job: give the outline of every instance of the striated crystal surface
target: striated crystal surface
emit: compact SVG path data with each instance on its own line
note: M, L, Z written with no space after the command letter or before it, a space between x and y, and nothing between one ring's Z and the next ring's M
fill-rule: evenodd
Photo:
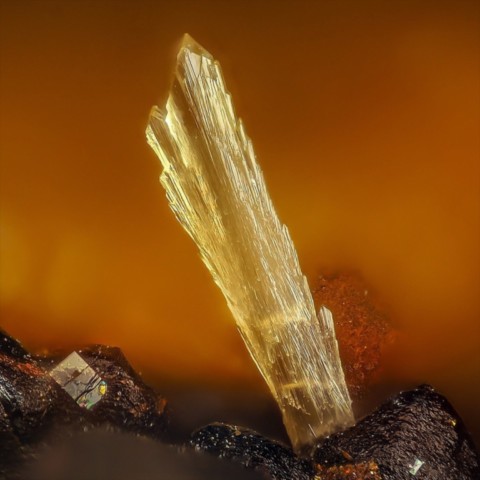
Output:
M298 450L314 443L316 439L353 423L351 403L340 361L332 317L328 309L321 309L317 318L310 289L300 268L296 252L288 231L278 218L266 189L264 178L256 160L251 141L247 136L241 120L237 118L218 63L189 36L185 36L178 55L174 80L165 108L153 107L147 129L147 140L159 157L164 168L161 177L171 208L182 225L198 246L202 258L224 295L247 347L280 407L285 425L293 446Z
M55 381L81 406L85 408L90 409L102 399L105 394L107 389L107 385L93 368L76 352L72 353L51 370L50 374Z

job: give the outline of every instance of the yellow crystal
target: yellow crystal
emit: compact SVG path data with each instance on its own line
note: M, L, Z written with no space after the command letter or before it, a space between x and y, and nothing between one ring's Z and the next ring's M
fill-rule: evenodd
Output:
M307 281L300 269L297 255L286 226L279 221L267 191L262 173L257 163L251 142L246 134L241 120L237 118L218 63L197 43L186 34L179 52L174 81L164 110L153 106L147 131L147 140L160 159L164 169L161 177L171 208L182 225L198 246L202 258L223 293L249 351L280 407L285 425L293 446L297 451L313 443L319 438L354 423L351 404L341 365L332 317L327 309L322 308L317 317Z

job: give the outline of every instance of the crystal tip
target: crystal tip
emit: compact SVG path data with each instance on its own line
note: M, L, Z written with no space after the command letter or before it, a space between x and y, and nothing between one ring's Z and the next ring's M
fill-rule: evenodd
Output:
M192 36L185 32L181 41L179 52L180 52L186 49L187 50L206 57L211 57L211 54L198 43Z

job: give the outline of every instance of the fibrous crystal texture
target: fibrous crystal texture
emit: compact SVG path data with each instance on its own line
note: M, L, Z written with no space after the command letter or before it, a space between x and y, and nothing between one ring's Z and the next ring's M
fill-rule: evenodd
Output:
M286 428L293 445L297 450L314 443L316 439L353 423L351 403L340 361L332 317L327 309L321 309L317 317L308 284L300 269L296 252L286 226L279 221L267 191L262 173L257 163L251 142L245 132L242 122L237 118L218 63L189 36L185 36L178 55L174 80L165 109L152 108L146 138L163 163L161 181L175 215L199 248L201 256L224 295L246 345L280 407Z

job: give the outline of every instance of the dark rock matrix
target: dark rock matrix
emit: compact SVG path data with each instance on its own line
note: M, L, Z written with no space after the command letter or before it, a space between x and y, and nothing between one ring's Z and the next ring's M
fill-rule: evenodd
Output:
M95 386L101 378L103 388L100 400L87 407L53 379L49 372L64 358L50 356L34 357L25 350L21 344L0 330L0 479L51 480L72 480L90 478L115 479L163 479L194 480L227 478L231 480L265 479L278 480L480 480L479 457L474 444L463 422L447 399L427 385L397 395L348 429L325 438L302 457L297 456L291 448L249 429L221 423L210 424L195 431L186 445L166 445L164 433L168 427L165 398L146 385L118 348L96 345L76 351L97 376Z

